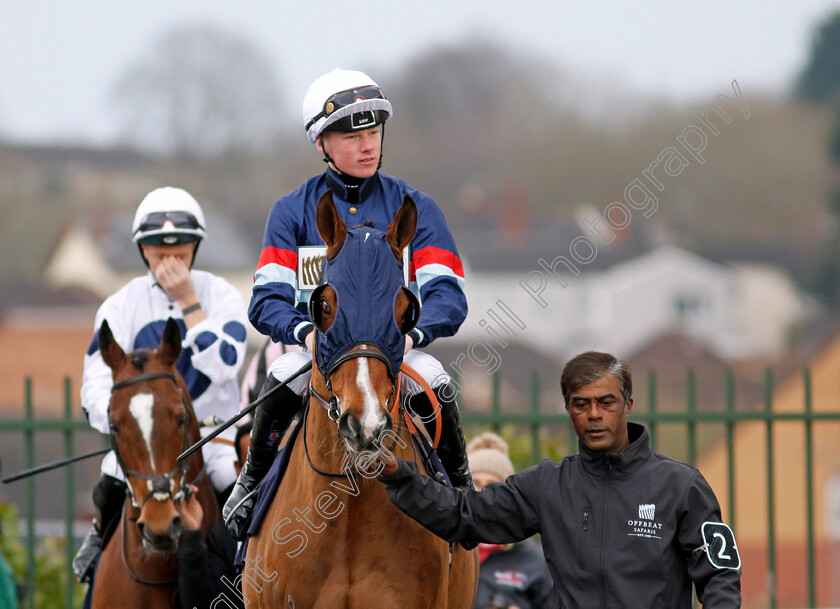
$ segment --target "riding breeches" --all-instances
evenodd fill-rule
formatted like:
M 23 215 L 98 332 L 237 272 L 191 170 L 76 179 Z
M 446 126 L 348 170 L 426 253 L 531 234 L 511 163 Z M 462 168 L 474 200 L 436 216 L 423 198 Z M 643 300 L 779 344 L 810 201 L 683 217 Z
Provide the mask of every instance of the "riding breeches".
M 439 361 L 430 355 L 421 351 L 411 350 L 404 357 L 404 362 L 416 371 L 433 389 L 450 382 L 451 378 Z M 279 381 L 284 381 L 312 359 L 312 352 L 304 351 L 283 354 L 277 358 L 270 367 L 270 373 Z M 288 387 L 297 394 L 303 396 L 307 390 L 311 376 L 311 369 L 289 382 Z M 404 375 L 401 382 L 401 396 L 414 395 L 423 391 L 420 385 L 413 380 Z

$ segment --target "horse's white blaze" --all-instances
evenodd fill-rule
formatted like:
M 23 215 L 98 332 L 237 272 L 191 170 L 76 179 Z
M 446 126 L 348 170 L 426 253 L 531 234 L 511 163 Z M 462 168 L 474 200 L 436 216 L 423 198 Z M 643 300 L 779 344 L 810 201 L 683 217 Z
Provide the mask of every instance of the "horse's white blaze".
M 371 379 L 367 359 L 363 357 L 358 359 L 358 365 L 356 382 L 364 397 L 364 409 L 361 424 L 366 436 L 371 437 L 375 428 L 381 423 L 381 417 L 378 399 Z
M 150 458 L 152 467 L 154 472 L 153 451 L 152 453 L 151 441 L 153 426 L 153 417 L 152 410 L 154 403 L 154 395 L 146 393 L 138 393 L 132 397 L 129 406 L 129 410 L 138 424 L 147 447 Z

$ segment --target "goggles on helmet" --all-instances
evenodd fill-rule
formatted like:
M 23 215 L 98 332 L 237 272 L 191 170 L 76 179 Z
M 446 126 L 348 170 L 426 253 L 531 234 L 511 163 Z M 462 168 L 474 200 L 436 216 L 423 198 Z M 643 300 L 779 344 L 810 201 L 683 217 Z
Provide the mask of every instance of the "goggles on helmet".
M 322 117 L 328 117 L 337 110 L 362 100 L 371 99 L 387 99 L 379 87 L 372 85 L 343 91 L 334 94 L 325 101 L 322 111 L 311 119 L 305 126 L 307 130 Z
M 147 214 L 141 219 L 135 234 L 162 229 L 166 222 L 171 222 L 174 227 L 178 229 L 185 229 L 194 230 L 203 228 L 193 214 L 181 211 L 173 212 L 155 212 Z

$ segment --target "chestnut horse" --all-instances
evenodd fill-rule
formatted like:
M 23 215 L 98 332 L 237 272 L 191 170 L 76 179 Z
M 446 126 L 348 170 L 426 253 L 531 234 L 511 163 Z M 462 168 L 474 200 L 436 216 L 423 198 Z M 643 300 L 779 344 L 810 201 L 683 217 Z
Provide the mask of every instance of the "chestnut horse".
M 178 562 L 176 553 L 182 529 L 181 518 L 175 505 L 184 498 L 188 483 L 198 488 L 197 498 L 203 507 L 202 531 L 205 535 L 219 518 L 217 500 L 207 477 L 201 452 L 197 451 L 181 464 L 176 459 L 184 449 L 200 440 L 200 430 L 186 385 L 174 366 L 181 352 L 181 335 L 177 322 L 170 318 L 165 327 L 160 345 L 154 350 L 142 349 L 126 354 L 116 342 L 105 320 L 99 330 L 99 343 L 104 360 L 112 370 L 114 383 L 109 409 L 111 443 L 128 486 L 123 512 L 116 529 L 100 558 L 93 586 L 92 609 L 119 607 L 180 607 L 177 595 Z
M 399 457 L 421 462 L 401 417 L 397 371 L 404 347 L 404 334 L 412 329 L 420 308 L 414 296 L 402 286 L 402 251 L 411 241 L 416 230 L 417 208 L 408 196 L 385 233 L 363 226 L 348 230 L 328 193 L 318 202 L 317 227 L 327 247 L 323 281 L 310 300 L 310 314 L 318 330 L 313 361 L 310 400 L 283 479 L 257 535 L 250 538 L 241 586 L 249 608 L 354 609 L 389 607 L 408 609 L 471 609 L 477 583 L 478 553 L 448 544 L 399 511 L 389 500 L 372 467 L 380 450 L 389 450 Z M 347 256 L 359 256 L 334 267 L 347 249 Z M 347 280 L 336 277 L 336 268 L 352 276 Z M 370 320 L 371 309 L 376 309 L 379 320 Z

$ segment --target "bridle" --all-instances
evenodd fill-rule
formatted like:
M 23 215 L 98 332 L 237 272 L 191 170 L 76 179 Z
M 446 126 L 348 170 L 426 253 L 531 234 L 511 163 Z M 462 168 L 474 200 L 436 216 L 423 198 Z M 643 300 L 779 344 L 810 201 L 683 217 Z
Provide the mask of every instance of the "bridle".
M 400 376 L 399 371 L 392 373 L 392 364 L 385 354 L 372 345 L 365 343 L 361 343 L 342 353 L 335 361 L 326 373 L 322 372 L 325 384 L 330 393 L 329 402 L 317 393 L 310 383 L 309 396 L 325 409 L 329 418 L 337 424 L 341 413 L 341 402 L 337 395 L 333 392 L 329 376 L 333 372 L 342 364 L 353 359 L 365 357 L 381 360 L 385 363 L 392 379 L 391 392 L 385 404 L 393 403 L 389 410 L 390 415 L 399 428 L 399 414 L 402 409 L 399 400 L 399 394 Z M 332 477 L 346 477 L 360 475 L 359 471 L 330 472 L 320 469 L 315 465 L 310 457 L 306 433 L 309 403 L 308 402 L 303 414 L 302 430 L 305 454 L 310 467 L 319 474 Z M 395 436 L 394 444 L 388 449 L 393 451 L 398 441 Z
M 127 491 L 133 508 L 141 510 L 148 500 L 152 498 L 159 502 L 170 499 L 177 504 L 189 495 L 189 484 L 198 485 L 206 475 L 206 463 L 196 478 L 187 485 L 185 481 L 188 470 L 187 460 L 183 461 L 168 474 L 152 475 L 128 469 L 120 453 L 114 433 L 112 430 L 109 435 L 111 446 L 127 484 Z M 127 559 L 125 533 L 127 517 L 123 508 L 121 535 L 121 554 L 124 567 L 133 580 L 141 584 L 151 586 L 168 586 L 177 583 L 178 578 L 160 581 L 147 580 L 136 574 L 130 567 Z M 114 384 L 111 389 L 111 393 L 133 384 L 158 379 L 170 379 L 176 386 L 186 408 L 186 403 L 176 376 L 170 373 L 146 373 Z M 150 490 L 138 505 L 132 486 L 129 481 L 129 476 L 146 480 Z M 183 450 L 189 447 L 189 429 L 185 424 Z M 178 490 L 174 492 L 174 477 L 180 474 Z
M 127 483 L 127 491 L 131 500 L 131 506 L 140 511 L 149 499 L 154 499 L 158 501 L 165 501 L 169 499 L 176 503 L 182 501 L 186 496 L 188 485 L 198 485 L 206 475 L 206 464 L 195 478 L 187 484 L 186 479 L 189 467 L 186 460 L 182 461 L 170 472 L 166 474 L 152 475 L 128 469 L 121 455 L 113 430 L 109 433 L 110 442 L 120 468 L 127 482 L 130 477 L 140 478 L 147 481 L 148 491 L 139 504 L 131 484 Z M 175 375 L 170 373 L 146 373 L 114 384 L 111 389 L 111 393 L 130 385 L 156 379 L 168 379 L 173 382 L 181 394 L 181 388 Z M 189 429 L 185 424 L 184 428 L 183 451 L 190 447 L 189 433 Z M 175 489 L 175 477 L 180 474 L 178 489 Z M 186 402 L 182 396 L 182 402 L 186 406 Z
M 321 370 L 325 385 L 330 393 L 329 402 L 314 391 L 310 385 L 309 393 L 318 404 L 325 408 L 329 417 L 333 422 L 337 423 L 341 412 L 341 405 L 340 400 L 332 390 L 330 375 L 342 364 L 353 359 L 366 357 L 380 360 L 385 363 L 392 380 L 392 387 L 387 402 L 391 401 L 397 391 L 399 380 L 399 371 L 392 371 L 393 365 L 389 358 L 378 349 L 369 343 L 361 343 L 352 347 L 340 355 L 332 364 L 328 370 Z

